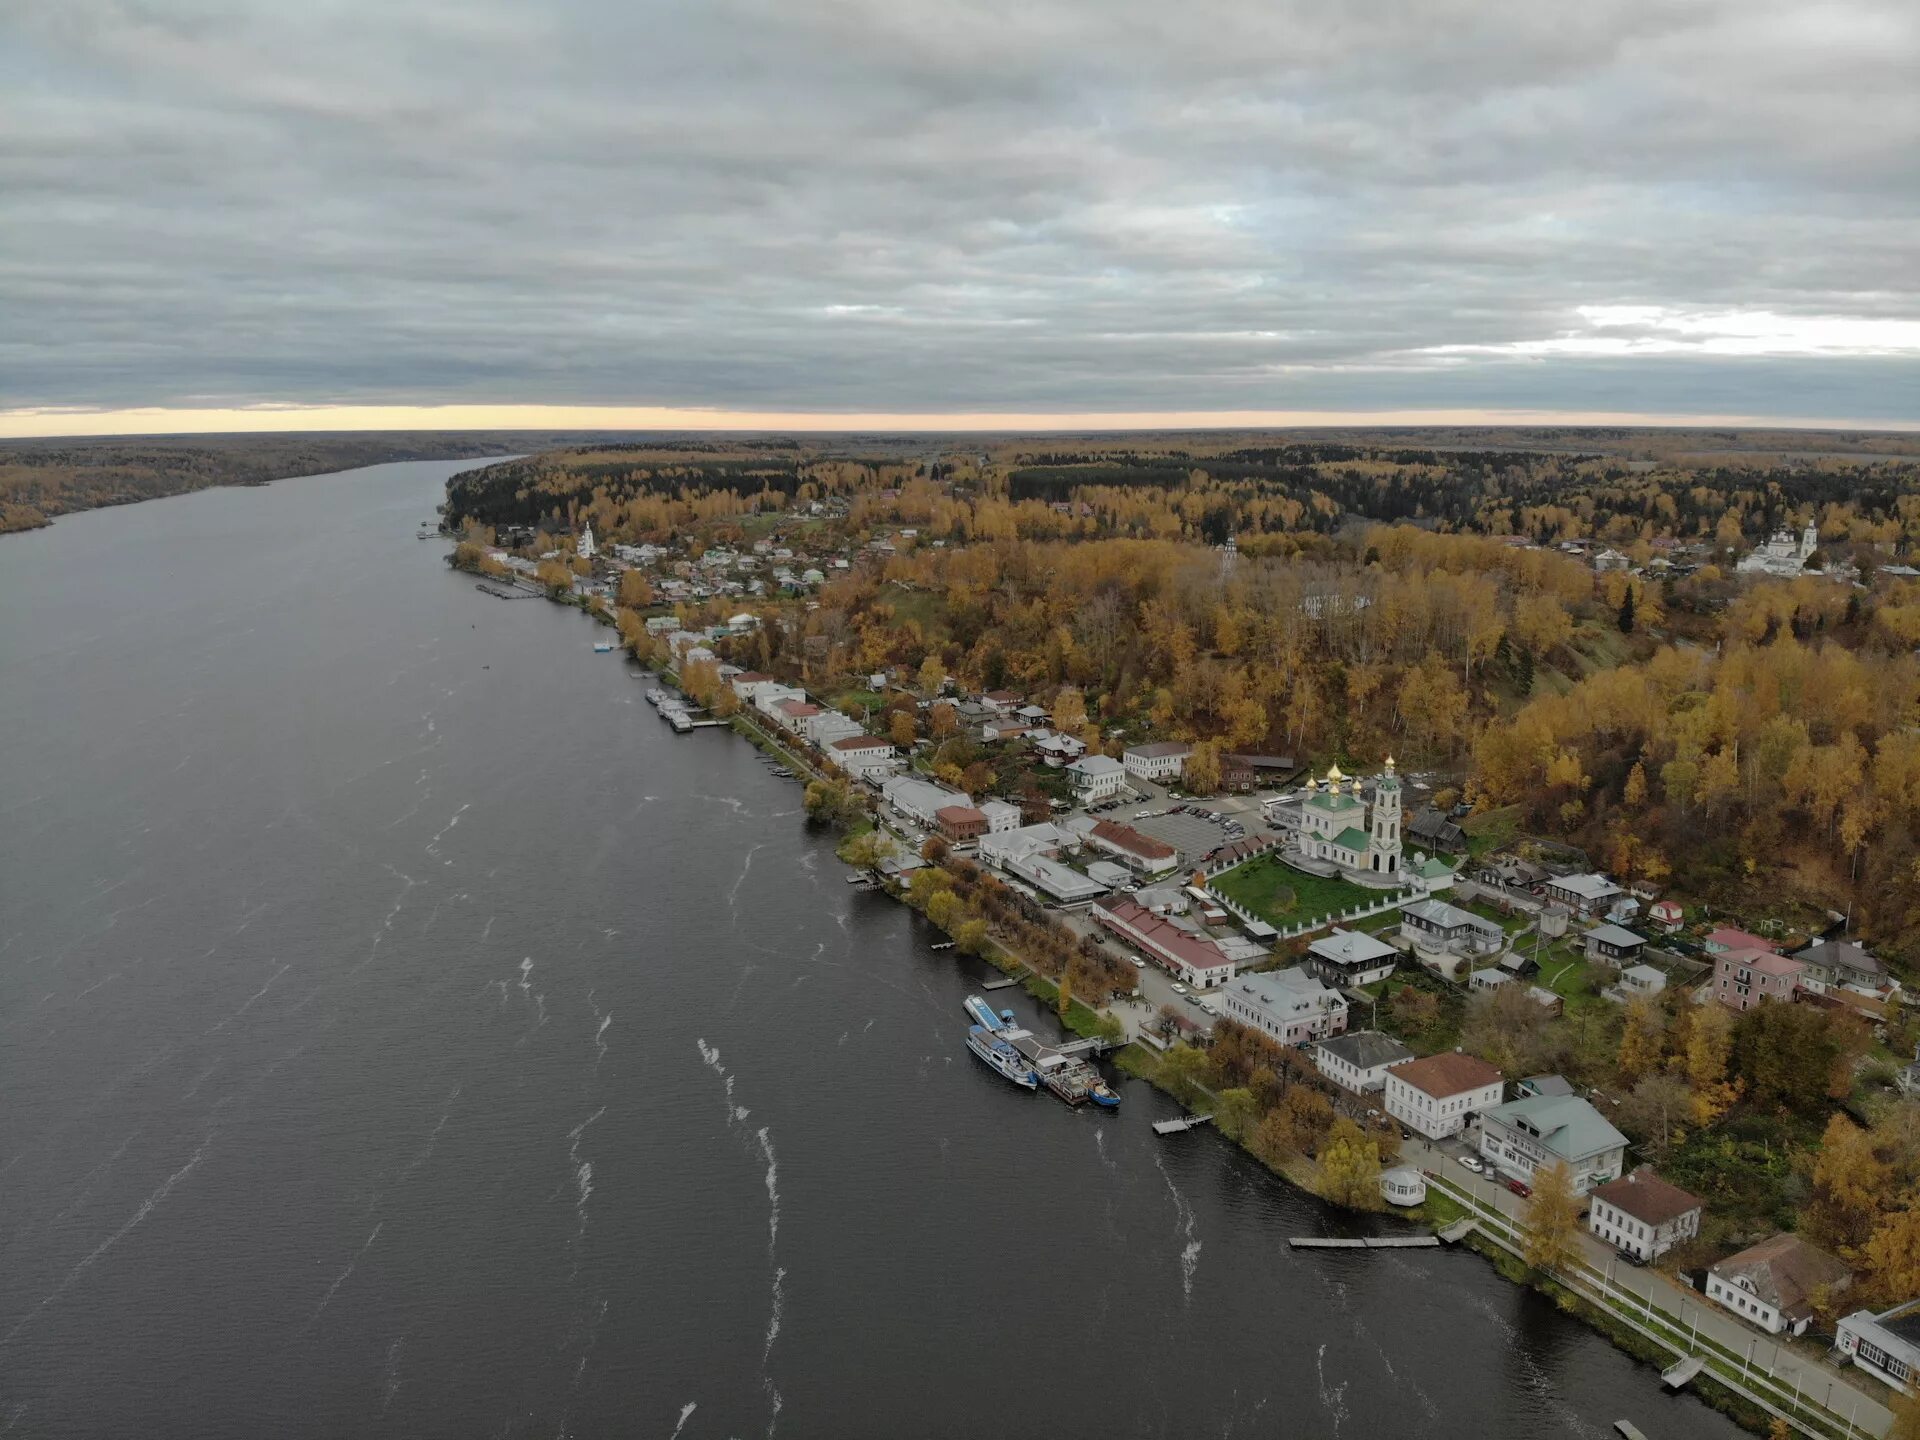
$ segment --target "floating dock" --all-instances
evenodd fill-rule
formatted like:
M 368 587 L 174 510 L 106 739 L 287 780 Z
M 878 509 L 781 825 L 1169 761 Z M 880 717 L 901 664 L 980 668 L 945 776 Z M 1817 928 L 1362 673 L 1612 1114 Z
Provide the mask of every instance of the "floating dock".
M 1626 1440 L 1646 1440 L 1644 1433 L 1630 1421 L 1622 1419 L 1614 1421 L 1613 1429 Z
M 1209 1115 L 1191 1115 L 1153 1122 L 1152 1128 L 1156 1134 L 1164 1136 L 1184 1132 L 1210 1121 L 1213 1117 Z
M 1387 1249 L 1434 1248 L 1440 1244 L 1439 1237 L 1432 1235 L 1423 1236 L 1340 1238 L 1293 1237 L 1288 1241 L 1291 1248 L 1330 1249 Z
M 999 976 L 1001 977 L 986 980 L 982 982 L 980 988 L 984 991 L 992 992 L 1017 986 L 1020 982 L 1017 978 L 1009 976 Z
M 1477 1221 L 1472 1217 L 1466 1217 L 1452 1223 L 1438 1232 L 1438 1239 L 1449 1245 L 1458 1243 L 1475 1230 Z

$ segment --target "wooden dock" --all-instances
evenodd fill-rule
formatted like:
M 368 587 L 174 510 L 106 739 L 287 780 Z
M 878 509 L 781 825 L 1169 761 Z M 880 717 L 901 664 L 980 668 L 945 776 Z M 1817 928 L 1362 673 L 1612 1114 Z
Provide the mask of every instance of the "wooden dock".
M 1328 1249 L 1387 1249 L 1434 1248 L 1440 1244 L 1439 1237 L 1432 1235 L 1421 1236 L 1340 1238 L 1326 1237 L 1291 1237 L 1288 1244 L 1293 1248 Z
M 1016 977 L 1003 976 L 983 981 L 980 987 L 983 991 L 991 992 L 1014 987 L 1021 983 Z
M 1662 1382 L 1669 1390 L 1677 1390 L 1685 1387 L 1700 1371 L 1704 1366 L 1704 1359 L 1699 1356 L 1687 1356 L 1662 1372 Z
M 1192 1115 L 1152 1122 L 1152 1128 L 1156 1134 L 1164 1136 L 1183 1132 L 1208 1122 L 1213 1118 L 1209 1115 Z
M 1626 1440 L 1646 1440 L 1644 1433 L 1630 1421 L 1623 1419 L 1614 1422 L 1613 1429 Z
M 1438 1232 L 1438 1239 L 1449 1245 L 1456 1244 L 1465 1239 L 1476 1227 L 1476 1220 L 1470 1215 L 1454 1222 Z

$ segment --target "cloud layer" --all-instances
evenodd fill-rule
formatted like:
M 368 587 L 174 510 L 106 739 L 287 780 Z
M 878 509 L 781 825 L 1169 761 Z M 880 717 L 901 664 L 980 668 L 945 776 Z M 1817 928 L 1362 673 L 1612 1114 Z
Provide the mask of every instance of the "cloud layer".
M 0 408 L 503 402 L 922 412 L 1514 409 L 1920 420 L 1920 10 L 1908 1 L 1631 0 L 1562 5 L 1373 0 L 1326 4 L 686 0 L 408 0 L 14 0 L 0 19 Z

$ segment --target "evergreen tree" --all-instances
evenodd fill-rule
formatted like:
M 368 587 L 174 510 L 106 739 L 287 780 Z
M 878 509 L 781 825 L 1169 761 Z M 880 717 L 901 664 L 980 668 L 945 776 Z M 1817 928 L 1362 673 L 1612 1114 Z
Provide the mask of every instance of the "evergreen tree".
M 1629 585 L 1626 589 L 1618 614 L 1618 627 L 1623 634 L 1632 634 L 1635 627 L 1635 601 L 1633 588 Z

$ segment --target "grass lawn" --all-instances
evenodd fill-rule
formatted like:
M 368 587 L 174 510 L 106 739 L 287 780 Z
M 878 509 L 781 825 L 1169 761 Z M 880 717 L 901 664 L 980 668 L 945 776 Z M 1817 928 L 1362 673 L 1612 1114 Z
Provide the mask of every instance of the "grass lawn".
M 877 713 L 886 704 L 886 697 L 875 691 L 864 689 L 849 689 L 833 696 L 830 702 L 833 708 L 845 711 L 852 706 L 858 719 L 861 706 Z
M 1482 901 L 1476 901 L 1464 906 L 1468 911 L 1498 925 L 1510 935 L 1524 929 L 1531 923 L 1532 917 L 1517 911 L 1510 915 L 1503 915 L 1497 907 Z
M 1614 972 L 1608 967 L 1588 962 L 1577 948 L 1563 941 L 1542 949 L 1539 956 L 1542 973 L 1532 982 L 1561 996 L 1570 1010 L 1610 1004 L 1599 992 L 1614 980 Z
M 1297 870 L 1266 854 L 1213 879 L 1210 886 L 1275 926 L 1290 926 L 1378 900 L 1380 893 L 1336 878 L 1318 877 Z
M 1499 808 L 1468 816 L 1461 825 L 1468 838 L 1470 856 L 1475 859 L 1511 843 L 1519 833 L 1520 807 L 1516 805 Z

